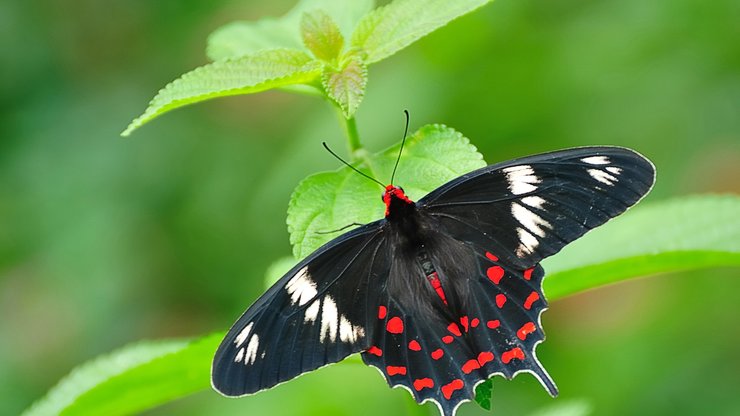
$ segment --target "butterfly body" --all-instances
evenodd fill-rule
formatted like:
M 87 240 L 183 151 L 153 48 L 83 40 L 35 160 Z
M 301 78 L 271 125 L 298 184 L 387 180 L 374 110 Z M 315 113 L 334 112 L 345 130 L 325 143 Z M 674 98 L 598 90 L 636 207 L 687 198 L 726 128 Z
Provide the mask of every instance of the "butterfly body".
M 557 387 L 535 356 L 535 346 L 544 340 L 540 316 L 547 306 L 542 289 L 543 270 L 539 262 L 582 234 L 624 211 L 648 192 L 654 182 L 654 168 L 648 160 L 631 150 L 611 147 L 593 147 L 566 150 L 523 158 L 486 167 L 454 179 L 414 203 L 399 186 L 387 185 L 381 198 L 386 207 L 385 218 L 360 227 L 332 240 L 293 268 L 248 309 L 227 334 L 214 359 L 212 378 L 214 388 L 228 396 L 251 394 L 360 351 L 364 362 L 380 370 L 390 385 L 407 388 L 418 402 L 433 401 L 444 415 L 454 415 L 460 404 L 473 398 L 476 385 L 498 373 L 509 379 L 522 372 L 532 373 L 552 396 L 557 395 Z

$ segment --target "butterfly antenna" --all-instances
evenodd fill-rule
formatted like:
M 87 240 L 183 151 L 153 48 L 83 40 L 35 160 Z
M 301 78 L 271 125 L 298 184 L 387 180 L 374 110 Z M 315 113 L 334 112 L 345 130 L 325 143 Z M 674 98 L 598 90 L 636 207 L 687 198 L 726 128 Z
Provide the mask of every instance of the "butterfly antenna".
M 322 142 L 325 149 L 337 159 L 344 164 L 356 172 L 368 179 L 378 184 L 385 189 L 385 185 L 376 179 L 364 173 L 353 166 L 344 160 L 329 148 L 326 142 Z
M 393 184 L 396 171 L 398 165 L 401 157 L 402 152 L 405 142 L 408 131 L 410 116 L 408 111 L 404 109 L 404 113 L 406 118 L 405 129 L 402 141 L 397 158 L 397 159 L 394 166 L 390 183 Z

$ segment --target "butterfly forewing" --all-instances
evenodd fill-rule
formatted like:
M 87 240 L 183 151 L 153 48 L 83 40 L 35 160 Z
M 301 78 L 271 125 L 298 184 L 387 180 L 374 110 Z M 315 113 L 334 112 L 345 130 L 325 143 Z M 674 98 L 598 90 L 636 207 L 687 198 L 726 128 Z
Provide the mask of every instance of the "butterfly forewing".
M 384 242 L 379 232 L 381 224 L 373 223 L 346 234 L 323 247 L 292 269 L 252 305 L 232 327 L 217 351 L 212 368 L 212 383 L 217 390 L 228 396 L 239 396 L 263 390 L 303 373 L 340 360 L 352 353 L 366 349 L 373 334 L 374 321 L 368 314 L 377 306 L 380 287 L 375 283 L 388 274 L 389 256 L 379 254 Z
M 462 176 L 437 189 L 418 202 L 419 209 L 439 218 L 441 223 L 450 234 L 461 240 L 482 243 L 511 265 L 526 268 L 557 252 L 564 246 L 593 228 L 620 214 L 644 196 L 652 187 L 655 173 L 653 165 L 646 159 L 632 150 L 614 147 L 590 147 L 563 150 L 514 160 L 486 167 Z

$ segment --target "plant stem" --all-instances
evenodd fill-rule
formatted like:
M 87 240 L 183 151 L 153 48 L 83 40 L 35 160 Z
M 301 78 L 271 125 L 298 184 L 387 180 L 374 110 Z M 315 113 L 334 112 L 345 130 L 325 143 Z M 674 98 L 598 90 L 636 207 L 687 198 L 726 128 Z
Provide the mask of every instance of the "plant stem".
M 348 140 L 348 145 L 350 154 L 354 156 L 356 152 L 362 149 L 362 145 L 360 141 L 359 134 L 357 128 L 356 121 L 354 117 L 346 118 L 340 114 L 340 115 L 345 121 L 345 128 Z

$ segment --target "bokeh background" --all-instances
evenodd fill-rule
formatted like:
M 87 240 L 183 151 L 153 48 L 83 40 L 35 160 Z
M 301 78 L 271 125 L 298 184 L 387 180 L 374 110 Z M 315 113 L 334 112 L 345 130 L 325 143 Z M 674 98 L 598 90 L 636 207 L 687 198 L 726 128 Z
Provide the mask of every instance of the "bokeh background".
M 289 195 L 300 178 L 338 165 L 320 146 L 322 139 L 343 150 L 344 135 L 334 110 L 318 99 L 277 92 L 216 100 L 177 111 L 152 122 L 126 140 L 117 136 L 162 85 L 205 62 L 206 35 L 227 21 L 280 15 L 292 6 L 291 0 L 129 1 L 64 0 L 10 1 L 0 5 L 0 242 L 0 414 L 17 414 L 79 363 L 137 340 L 196 336 L 227 328 L 263 289 L 264 271 L 273 260 L 291 253 L 284 219 Z M 427 123 L 444 123 L 466 134 L 490 162 L 562 147 L 595 144 L 627 145 L 650 157 L 658 165 L 658 184 L 644 204 L 686 194 L 740 191 L 740 3 L 736 0 L 499 0 L 433 34 L 371 69 L 367 95 L 357 117 L 365 147 L 376 151 L 401 139 L 404 109 L 410 109 L 413 129 Z M 740 269 L 718 269 L 641 278 L 557 301 L 543 317 L 549 339 L 539 349 L 539 356 L 561 388 L 561 398 L 552 401 L 529 375 L 494 383 L 495 414 L 528 414 L 573 408 L 601 415 L 740 415 Z M 227 401 L 209 390 L 149 412 L 153 415 L 249 414 L 308 415 L 419 414 L 402 390 L 389 390 L 373 369 L 343 363 L 248 399 Z M 459 415 L 485 414 L 476 405 L 466 404 Z

